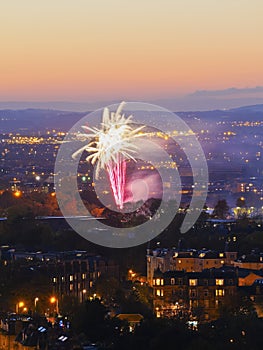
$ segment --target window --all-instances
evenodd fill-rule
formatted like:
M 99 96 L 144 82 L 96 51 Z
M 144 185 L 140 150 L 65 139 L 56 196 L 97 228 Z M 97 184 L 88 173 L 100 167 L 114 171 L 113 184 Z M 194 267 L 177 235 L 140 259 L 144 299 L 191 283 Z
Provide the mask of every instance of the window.
M 174 285 L 175 283 L 175 278 L 171 278 L 171 285 Z
M 197 286 L 197 279 L 189 279 L 189 286 Z
M 225 294 L 225 293 L 224 289 L 216 289 L 216 296 L 224 296 Z
M 57 281 L 56 277 L 53 278 L 53 283 L 56 283 Z
M 205 308 L 209 308 L 209 300 L 204 300 L 204 306 Z
M 156 283 L 156 280 L 154 278 L 153 280 L 153 285 L 157 284 Z
M 163 293 L 164 294 L 162 289 L 157 289 L 156 291 L 156 295 L 160 297 L 163 297 Z
M 182 278 L 179 278 L 178 280 L 178 284 L 181 285 L 183 284 L 183 282 Z
M 86 279 L 86 274 L 84 273 L 83 272 L 82 277 L 83 280 Z
M 208 286 L 208 280 L 206 278 L 203 282 L 204 286 Z
M 233 285 L 233 279 L 229 279 L 229 285 Z
M 156 284 L 158 287 L 161 283 L 161 281 L 158 277 L 156 280 Z
M 217 286 L 221 286 L 224 285 L 224 279 L 216 279 L 216 284 Z
M 164 279 L 161 279 L 161 285 L 164 285 Z
M 197 295 L 197 293 L 195 289 L 191 290 L 190 291 L 190 296 L 191 298 L 195 298 Z
M 219 256 L 221 258 L 225 257 L 224 256 L 224 253 L 220 253 Z
M 69 278 L 70 281 L 72 282 L 74 278 L 73 275 L 70 275 Z
M 208 290 L 204 290 L 204 297 L 208 297 L 209 295 L 209 291 Z
M 70 287 L 70 291 L 73 291 L 73 285 L 72 284 L 68 287 Z

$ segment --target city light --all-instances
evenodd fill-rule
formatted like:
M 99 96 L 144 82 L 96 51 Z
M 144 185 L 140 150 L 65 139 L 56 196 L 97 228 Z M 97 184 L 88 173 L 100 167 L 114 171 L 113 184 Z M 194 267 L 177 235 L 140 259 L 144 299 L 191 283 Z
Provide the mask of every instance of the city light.
M 21 197 L 22 193 L 21 191 L 15 191 L 14 194 L 15 197 L 17 198 Z

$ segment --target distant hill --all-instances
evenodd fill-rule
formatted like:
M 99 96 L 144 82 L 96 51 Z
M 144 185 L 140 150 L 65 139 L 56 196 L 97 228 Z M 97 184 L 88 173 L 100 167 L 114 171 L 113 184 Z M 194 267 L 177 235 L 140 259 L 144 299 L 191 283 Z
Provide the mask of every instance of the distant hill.
M 78 120 L 88 113 L 80 112 L 66 112 L 54 110 L 44 109 L 25 109 L 21 110 L 0 110 L 0 132 L 4 133 L 11 132 L 19 132 L 23 133 L 43 131 L 53 129 L 63 130 L 65 131 L 69 130 L 71 126 L 75 124 Z
M 35 132 L 42 132 L 46 130 L 54 129 L 64 131 L 68 131 L 75 123 L 89 112 L 72 112 L 48 109 L 25 109 L 13 110 L 8 109 L 4 110 L 0 110 L 0 133 L 19 132 L 25 134 Z M 224 110 L 201 111 L 183 112 L 175 112 L 181 117 L 191 124 L 191 121 L 193 121 L 197 118 L 204 121 L 215 122 L 222 120 L 263 120 L 263 104 L 259 104 L 257 105 L 245 106 L 237 108 Z

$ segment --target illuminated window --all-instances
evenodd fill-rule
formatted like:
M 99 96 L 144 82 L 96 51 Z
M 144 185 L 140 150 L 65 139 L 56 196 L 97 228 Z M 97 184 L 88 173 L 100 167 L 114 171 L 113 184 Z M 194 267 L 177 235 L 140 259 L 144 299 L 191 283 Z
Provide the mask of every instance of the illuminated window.
M 72 284 L 68 287 L 70 287 L 70 291 L 73 291 L 73 285 Z
M 56 277 L 53 278 L 53 283 L 56 283 L 57 281 Z
M 160 297 L 163 297 L 163 293 L 164 294 L 162 289 L 157 289 L 156 291 L 156 295 Z
M 216 284 L 217 286 L 221 286 L 224 285 L 224 279 L 216 279 Z
M 182 261 L 180 260 L 178 260 L 178 262 L 180 265 Z
M 153 279 L 153 285 L 157 284 L 156 283 L 155 279 Z
M 156 285 L 158 285 L 159 287 L 160 283 L 161 283 L 159 278 L 157 278 L 156 281 Z
M 225 293 L 224 289 L 217 289 L 216 292 L 216 296 L 224 296 L 225 294 Z
M 82 275 L 82 279 L 86 279 L 86 274 L 84 272 Z
M 197 279 L 189 279 L 189 286 L 197 286 Z
M 70 275 L 69 280 L 72 282 L 74 278 L 73 275 Z
M 220 258 L 224 257 L 224 253 L 220 253 L 219 256 Z
M 161 285 L 164 285 L 164 279 L 161 279 Z
M 175 283 L 175 278 L 171 278 L 171 285 L 174 285 Z

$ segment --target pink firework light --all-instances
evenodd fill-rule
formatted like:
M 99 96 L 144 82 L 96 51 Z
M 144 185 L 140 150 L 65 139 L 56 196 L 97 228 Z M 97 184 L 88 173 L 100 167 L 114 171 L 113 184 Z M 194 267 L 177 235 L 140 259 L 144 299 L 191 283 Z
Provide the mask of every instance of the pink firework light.
M 91 133 L 78 133 L 78 138 L 84 141 L 87 139 L 93 139 L 88 144 L 82 147 L 73 154 L 73 158 L 80 154 L 85 150 L 89 153 L 88 157 L 85 159 L 93 165 L 96 164 L 95 179 L 99 177 L 100 170 L 103 169 L 107 172 L 114 199 L 117 207 L 123 209 L 126 179 L 126 159 L 131 159 L 135 161 L 134 155 L 137 151 L 137 147 L 132 142 L 135 138 L 147 135 L 141 131 L 146 126 L 141 126 L 137 128 L 132 128 L 132 115 L 126 118 L 124 113 L 122 114 L 122 109 L 125 103 L 123 101 L 117 109 L 116 112 L 110 112 L 108 108 L 104 108 L 102 118 L 101 129 L 97 128 L 91 128 L 87 126 L 82 126 L 82 128 L 89 131 Z
M 116 162 L 111 162 L 108 164 L 106 166 L 107 171 L 111 187 L 116 205 L 121 209 L 123 209 L 124 198 L 125 196 L 126 174 L 126 161 L 120 159 Z M 123 157 L 118 157 L 121 158 Z

